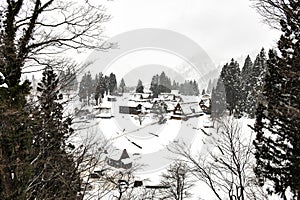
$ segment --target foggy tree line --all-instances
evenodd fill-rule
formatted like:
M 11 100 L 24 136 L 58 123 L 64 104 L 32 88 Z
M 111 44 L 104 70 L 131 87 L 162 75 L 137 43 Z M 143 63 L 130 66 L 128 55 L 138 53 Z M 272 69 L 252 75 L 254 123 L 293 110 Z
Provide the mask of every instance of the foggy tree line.
M 163 72 L 159 75 L 157 74 L 152 77 L 150 89 L 153 93 L 153 96 L 157 98 L 158 94 L 165 93 L 170 93 L 172 89 L 173 90 L 179 90 L 179 93 L 183 95 L 192 95 L 197 96 L 199 95 L 199 91 L 198 84 L 196 81 L 197 80 L 185 80 L 185 82 L 183 83 L 176 82 L 174 79 L 172 83 L 170 78 L 164 73 L 166 72 Z
M 86 102 L 89 106 L 91 98 L 98 104 L 104 96 L 104 94 L 109 94 L 113 95 L 117 93 L 117 82 L 116 77 L 114 73 L 110 73 L 110 75 L 108 76 L 101 73 L 95 75 L 94 79 L 90 72 L 84 74 L 79 85 L 79 90 L 78 94 L 79 96 L 79 100 L 82 102 Z M 125 84 L 123 79 L 122 79 L 120 87 L 122 88 L 123 92 L 125 88 Z
M 76 73 L 77 73 L 75 69 L 66 68 L 68 69 L 64 70 L 63 70 L 59 73 L 58 73 L 60 81 L 60 83 L 61 83 L 65 84 L 61 86 L 62 93 L 63 92 L 77 91 L 78 86 L 78 82 Z
M 82 76 L 81 81 L 79 85 L 79 101 L 88 103 L 89 105 L 92 97 L 95 101 L 97 105 L 104 96 L 104 94 L 108 94 L 116 95 L 120 93 L 128 92 L 128 86 L 127 88 L 123 78 L 121 79 L 119 87 L 117 87 L 116 74 L 112 73 L 108 76 L 101 73 L 95 75 L 94 79 L 89 71 Z M 183 95 L 192 95 L 196 96 L 199 95 L 198 83 L 194 80 L 187 80 L 183 83 L 179 83 L 174 80 L 172 85 L 171 80 L 163 71 L 160 75 L 154 75 L 151 82 L 150 89 L 153 93 L 153 97 L 157 97 L 160 93 L 169 93 L 173 90 L 179 90 L 179 93 Z M 138 80 L 135 92 L 140 93 L 144 93 L 144 87 L 142 81 Z

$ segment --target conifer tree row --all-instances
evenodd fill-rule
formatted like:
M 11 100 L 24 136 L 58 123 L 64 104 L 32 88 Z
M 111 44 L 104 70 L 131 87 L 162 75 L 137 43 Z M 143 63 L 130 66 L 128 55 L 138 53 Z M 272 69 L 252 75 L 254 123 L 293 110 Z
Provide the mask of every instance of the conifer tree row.
M 115 94 L 117 91 L 117 83 L 116 76 L 114 73 L 110 73 L 110 75 L 109 76 L 105 75 L 105 76 L 101 73 L 95 75 L 95 79 L 94 80 L 90 72 L 84 74 L 81 80 L 79 87 L 79 91 L 78 96 L 79 94 L 79 101 L 84 102 L 89 105 L 90 103 L 91 98 L 94 97 L 96 104 L 98 104 L 104 96 L 105 93 Z
M 171 79 L 164 73 L 166 72 L 163 72 L 159 75 L 157 74 L 152 77 L 152 79 L 150 89 L 153 93 L 153 96 L 156 97 L 160 94 L 163 93 L 170 93 L 172 89 L 173 90 L 179 90 L 179 93 L 183 95 L 193 95 L 197 96 L 200 94 L 198 86 L 198 82 L 197 84 L 196 80 L 187 80 L 183 83 L 179 83 L 174 80 L 173 79 L 173 83 L 171 83 Z
M 291 0 L 282 2 L 266 0 L 267 1 L 257 1 L 259 7 L 259 11 L 264 12 L 265 16 L 269 16 L 270 13 L 279 18 L 282 34 L 278 43 L 278 47 L 280 54 L 275 50 L 269 50 L 269 59 L 266 66 L 266 75 L 263 90 L 263 97 L 256 111 L 256 119 L 255 130 L 257 134 L 254 144 L 256 149 L 255 155 L 257 163 L 255 171 L 262 185 L 267 181 L 272 183 L 272 186 L 267 190 L 271 193 L 278 193 L 284 200 L 288 199 L 287 193 L 291 191 L 293 200 L 300 200 L 300 125 L 300 51 L 300 2 Z
M 251 118 L 255 118 L 255 113 L 259 102 L 263 101 L 263 89 L 265 77 L 266 64 L 267 60 L 263 47 L 260 53 L 256 57 L 254 64 L 249 55 L 246 58 L 243 66 L 241 71 L 238 63 L 232 59 L 231 62 L 224 65 L 220 74 L 218 81 L 219 86 L 213 89 L 214 94 L 212 94 L 212 102 L 216 105 L 220 104 L 218 95 L 224 92 L 220 85 L 224 85 L 223 86 L 226 92 L 222 95 L 225 96 L 225 100 L 222 104 L 226 103 L 226 108 L 229 112 L 230 115 L 233 114 L 238 117 L 239 116 L 246 115 Z M 215 109 L 218 110 L 218 108 Z

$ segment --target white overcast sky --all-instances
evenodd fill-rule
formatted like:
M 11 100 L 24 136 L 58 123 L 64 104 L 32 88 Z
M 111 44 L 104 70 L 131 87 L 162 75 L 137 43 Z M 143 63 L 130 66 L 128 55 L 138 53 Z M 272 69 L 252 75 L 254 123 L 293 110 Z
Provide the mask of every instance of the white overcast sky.
M 219 65 L 229 61 L 232 58 L 238 59 L 248 54 L 254 56 L 263 47 L 268 49 L 276 46 L 276 42 L 279 37 L 279 32 L 262 23 L 262 19 L 251 6 L 250 0 L 114 0 L 112 1 L 106 1 L 107 12 L 112 15 L 112 20 L 105 25 L 106 29 L 105 35 L 111 37 L 130 30 L 142 28 L 159 28 L 172 30 L 185 35 L 199 44 L 205 50 L 216 65 Z

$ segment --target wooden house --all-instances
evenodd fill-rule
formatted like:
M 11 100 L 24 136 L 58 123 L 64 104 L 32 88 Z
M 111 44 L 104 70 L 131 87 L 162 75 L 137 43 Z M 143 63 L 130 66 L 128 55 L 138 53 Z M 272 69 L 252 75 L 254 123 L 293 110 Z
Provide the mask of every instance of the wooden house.
M 188 103 L 177 103 L 175 107 L 171 116 L 171 119 L 187 120 L 189 118 L 193 117 L 197 117 L 203 115 L 203 112 L 200 107 L 198 103 L 199 102 L 192 102 Z
M 137 115 L 141 113 L 142 111 L 142 105 L 140 104 L 134 107 L 130 106 L 119 106 L 119 113 L 124 114 L 128 114 Z
M 133 101 L 138 101 L 143 100 L 152 99 L 152 93 L 150 92 L 147 92 L 143 93 L 133 93 L 131 96 L 130 100 Z
M 100 104 L 99 106 L 95 106 L 93 107 L 94 113 L 96 118 L 111 118 L 113 116 L 112 113 L 112 109 L 110 105 L 106 104 Z
M 116 168 L 130 169 L 132 166 L 132 161 L 126 149 L 124 149 L 121 154 L 120 156 L 119 152 L 117 152 L 113 155 L 109 156 L 111 157 L 106 157 L 106 161 L 108 165 L 113 167 Z
M 183 102 L 182 97 L 179 95 L 177 95 L 173 93 L 162 93 L 158 95 L 158 98 L 163 101 L 168 102 Z
M 135 107 L 139 105 L 140 103 L 146 110 L 150 110 L 152 106 L 151 102 L 152 100 L 152 93 L 150 92 L 146 92 L 148 93 L 133 93 L 130 99 L 129 100 L 128 105 L 131 107 Z

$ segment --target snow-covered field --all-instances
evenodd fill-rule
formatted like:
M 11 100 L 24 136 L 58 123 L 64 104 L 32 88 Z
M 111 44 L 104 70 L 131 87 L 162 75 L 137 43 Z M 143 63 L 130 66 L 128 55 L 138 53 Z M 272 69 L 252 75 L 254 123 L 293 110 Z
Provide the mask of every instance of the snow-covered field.
M 175 144 L 179 142 L 183 142 L 191 146 L 191 152 L 196 153 L 205 154 L 210 144 L 205 143 L 205 139 L 217 131 L 213 128 L 203 128 L 210 120 L 209 115 L 204 115 L 186 120 L 173 120 L 169 119 L 163 124 L 157 124 L 157 118 L 151 113 L 142 116 L 142 125 L 136 115 L 122 114 L 119 113 L 119 105 L 123 106 L 128 105 L 129 94 L 124 94 L 124 96 L 118 97 L 116 102 L 112 102 L 112 118 L 91 118 L 83 117 L 74 119 L 74 128 L 78 130 L 75 140 L 79 142 L 90 138 L 94 141 L 106 139 L 109 143 L 109 152 L 122 151 L 126 149 L 130 156 L 132 162 L 136 165 L 143 166 L 134 172 L 135 180 L 148 180 L 143 183 L 151 186 L 159 184 L 161 174 L 177 156 L 172 153 L 168 150 L 168 146 Z M 213 194 L 208 186 L 201 182 L 197 182 L 191 193 L 194 194 L 192 199 L 200 199 L 211 200 L 215 199 Z M 254 120 L 242 118 L 238 120 L 241 124 L 243 133 L 247 139 L 251 129 L 247 126 L 253 124 Z M 196 97 L 183 97 L 184 102 L 199 101 Z M 80 107 L 80 102 L 74 101 L 69 110 Z M 91 106 L 86 108 L 92 111 L 92 106 Z M 201 129 L 206 130 L 205 135 Z

